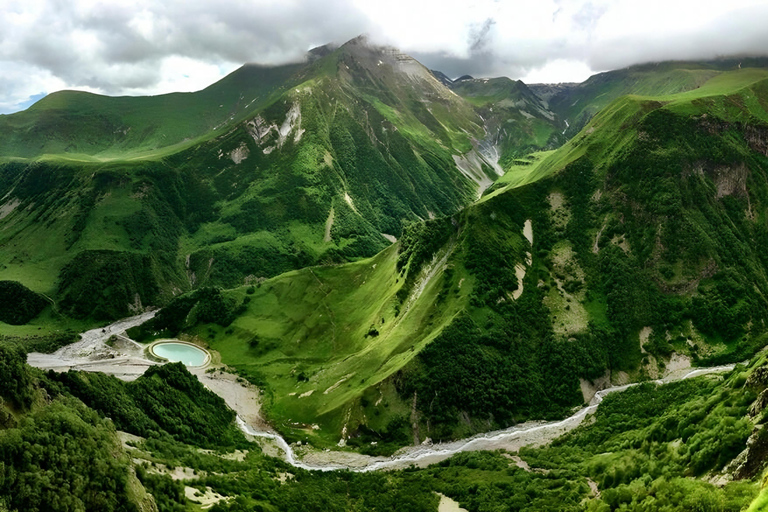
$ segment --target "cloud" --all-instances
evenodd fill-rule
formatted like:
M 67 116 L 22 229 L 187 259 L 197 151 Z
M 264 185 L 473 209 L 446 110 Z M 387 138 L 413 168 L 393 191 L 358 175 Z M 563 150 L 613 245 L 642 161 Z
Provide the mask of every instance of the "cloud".
M 703 59 L 732 54 L 764 54 L 768 49 L 768 7 L 763 0 L 644 0 L 537 0 L 390 0 L 386 2 L 363 0 L 108 0 L 5 0 L 0 6 L 4 26 L 0 36 L 0 113 L 23 107 L 34 95 L 63 88 L 75 88 L 109 94 L 154 94 L 179 90 L 195 90 L 207 85 L 246 62 L 277 64 L 299 61 L 310 47 L 332 42 L 341 43 L 364 32 L 373 40 L 398 46 L 432 68 L 454 76 L 469 74 L 476 76 L 545 77 L 567 81 L 581 78 L 585 69 L 597 72 L 643 62 L 670 59 Z
M 332 41 L 343 42 L 372 27 L 365 15 L 347 0 L 230 0 L 226 2 L 169 0 L 161 2 L 148 0 L 115 1 L 81 0 L 10 0 L 0 6 L 0 13 L 6 22 L 0 36 L 0 61 L 5 62 L 3 72 L 26 69 L 27 82 L 38 82 L 31 93 L 28 86 L 20 82 L 21 72 L 13 73 L 16 78 L 4 78 L 0 101 L 0 112 L 9 110 L 42 90 L 53 92 L 50 86 L 91 90 L 107 94 L 141 94 L 169 92 L 172 86 L 184 85 L 183 74 L 190 74 L 189 87 L 201 85 L 194 75 L 196 70 L 213 81 L 246 62 L 276 64 L 301 60 L 309 48 Z M 179 61 L 190 64 L 191 72 L 179 69 Z M 213 78 L 210 71 L 214 67 L 221 71 Z

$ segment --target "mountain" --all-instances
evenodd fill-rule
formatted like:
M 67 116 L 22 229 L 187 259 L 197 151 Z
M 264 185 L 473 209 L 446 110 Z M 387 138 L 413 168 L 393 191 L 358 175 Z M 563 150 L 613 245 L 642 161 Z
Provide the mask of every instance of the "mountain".
M 765 68 L 768 63 L 766 58 L 725 58 L 712 61 L 698 62 L 677 61 L 642 64 L 623 69 L 597 74 L 580 84 L 560 84 L 556 86 L 545 85 L 533 88 L 543 97 L 550 96 L 546 100 L 549 108 L 570 125 L 565 135 L 574 136 L 597 113 L 618 97 L 629 94 L 659 96 L 694 90 L 700 87 L 712 78 L 724 72 L 747 68 Z
M 338 262 L 373 255 L 401 234 L 402 222 L 451 214 L 477 197 L 501 172 L 480 150 L 484 122 L 471 106 L 442 85 L 424 66 L 394 49 L 374 46 L 361 37 L 340 47 L 317 50 L 306 63 L 272 68 L 245 66 L 202 92 L 149 98 L 110 98 L 68 91 L 48 96 L 26 111 L 0 119 L 2 145 L 0 237 L 0 277 L 14 280 L 55 300 L 59 312 L 75 318 L 111 319 L 169 300 L 173 295 L 203 285 L 234 286 L 319 262 Z
M 2 166 L 3 219 L 0 277 L 22 283 L 7 288 L 30 299 L 32 315 L 51 302 L 36 321 L 12 329 L 20 334 L 124 316 L 153 304 L 169 306 L 140 337 L 183 332 L 206 339 L 227 363 L 272 393 L 268 410 L 276 424 L 319 425 L 313 433 L 325 446 L 389 432 L 381 450 L 426 437 L 447 439 L 532 418 L 558 416 L 583 400 L 580 379 L 635 379 L 662 373 L 671 356 L 713 362 L 747 356 L 762 344 L 766 286 L 760 247 L 765 230 L 761 220 L 765 68 L 721 69 L 680 63 L 614 72 L 577 86 L 593 95 L 599 82 L 616 91 L 649 87 L 662 96 L 618 96 L 561 148 L 518 157 L 531 149 L 550 148 L 563 139 L 554 100 L 575 87 L 551 87 L 544 100 L 519 81 L 462 77 L 446 87 L 427 68 L 392 48 L 375 47 L 361 37 L 339 47 L 317 49 L 306 63 L 268 73 L 291 76 L 273 89 L 274 102 L 176 151 L 107 161 L 86 161 L 67 153 L 28 160 L 16 156 Z M 696 89 L 669 95 L 669 74 L 699 75 L 702 67 L 712 77 Z M 262 68 L 246 67 L 205 91 L 223 91 Z M 500 160 L 507 170 L 477 203 L 465 207 L 490 183 Z M 219 318 L 194 313 L 200 300 L 221 314 Z
M 77 91 L 59 91 L 45 97 L 24 111 L 9 115 L 0 115 L 0 156 L 6 158 L 36 158 L 46 155 L 67 155 L 68 160 L 100 161 L 141 157 L 147 158 L 183 148 L 197 138 L 210 136 L 225 126 L 229 126 L 273 102 L 300 79 L 297 75 L 307 64 L 296 64 L 276 67 L 245 65 L 220 81 L 201 91 L 193 93 L 176 93 L 145 97 L 111 97 Z
M 485 122 L 486 136 L 483 140 L 485 144 L 485 154 L 499 162 L 502 168 L 508 168 L 516 159 L 537 150 L 556 149 L 566 140 L 564 133 L 566 127 L 558 116 L 548 108 L 547 102 L 521 81 L 514 81 L 505 77 L 486 79 L 476 79 L 468 76 L 458 79 L 450 85 L 451 89 L 471 103 Z
M 765 507 L 766 421 L 768 278 L 768 69 L 762 59 L 644 65 L 598 75 L 582 84 L 528 85 L 504 78 L 448 80 L 401 53 L 358 38 L 340 47 L 319 47 L 302 63 L 276 68 L 246 66 L 202 92 L 163 98 L 110 98 L 67 92 L 46 98 L 25 112 L 0 118 L 4 144 L 0 174 L 0 320 L 0 463 L 0 509 L 182 510 L 203 497 L 217 510 L 434 510 L 448 496 L 470 511 L 504 507 L 517 510 L 760 510 Z M 84 327 L 151 306 L 164 306 L 151 321 L 128 332 L 139 341 L 186 335 L 207 344 L 220 361 L 262 390 L 264 415 L 288 441 L 321 449 L 342 448 L 341 461 L 357 454 L 389 455 L 404 445 L 448 441 L 526 422 L 567 417 L 607 386 L 650 381 L 607 397 L 588 422 L 545 447 L 503 446 L 516 452 L 465 452 L 427 468 L 388 472 L 311 472 L 270 457 L 246 441 L 234 423 L 235 413 L 179 364 L 153 367 L 132 383 L 90 372 L 42 373 L 24 365 L 24 351 L 50 349 L 72 341 Z M 657 378 L 684 375 L 692 366 L 737 363 L 730 372 L 658 386 Z
M 563 147 L 519 168 L 528 178 L 499 184 L 480 201 L 451 216 L 407 226 L 398 243 L 368 260 L 332 267 L 312 267 L 225 292 L 220 303 L 232 313 L 220 324 L 195 319 L 194 300 L 173 306 L 145 329 L 162 335 L 184 333 L 206 339 L 226 363 L 269 392 L 268 415 L 288 435 L 328 447 L 342 440 L 386 452 L 404 443 L 451 439 L 532 419 L 558 417 L 586 400 L 590 382 L 625 382 L 656 377 L 681 366 L 743 360 L 765 345 L 768 284 L 764 247 L 768 228 L 761 214 L 768 191 L 768 70 L 753 68 L 721 73 L 694 91 L 659 97 L 624 96 L 614 101 Z
M 450 86 L 453 82 L 453 80 L 443 73 L 437 70 L 430 70 L 434 77 L 444 85 L 450 87 Z

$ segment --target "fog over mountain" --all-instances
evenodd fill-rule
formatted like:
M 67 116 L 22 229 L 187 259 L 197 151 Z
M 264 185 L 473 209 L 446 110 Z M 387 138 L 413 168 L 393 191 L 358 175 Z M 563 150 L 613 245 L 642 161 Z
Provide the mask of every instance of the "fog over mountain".
M 505 76 L 530 82 L 581 81 L 596 72 L 643 62 L 676 59 L 707 59 L 724 55 L 763 54 L 768 47 L 768 6 L 764 0 L 736 0 L 732 2 L 654 1 L 640 3 L 627 0 L 548 0 L 540 2 L 478 0 L 474 2 L 440 2 L 433 0 L 370 2 L 362 0 L 308 0 L 287 2 L 272 0 L 233 0 L 224 4 L 207 0 L 175 1 L 11 0 L 0 5 L 4 28 L 0 36 L 0 114 L 21 110 L 47 93 L 62 89 L 78 89 L 113 95 L 153 94 L 201 89 L 247 62 L 277 64 L 301 60 L 309 48 L 329 42 L 341 43 L 364 32 L 374 41 L 391 44 L 411 54 L 431 68 L 440 69 L 448 75 Z

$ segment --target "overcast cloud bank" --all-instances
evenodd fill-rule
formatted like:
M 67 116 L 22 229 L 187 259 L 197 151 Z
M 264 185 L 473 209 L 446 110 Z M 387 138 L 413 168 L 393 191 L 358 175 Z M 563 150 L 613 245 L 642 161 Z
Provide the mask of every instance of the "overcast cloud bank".
M 450 75 L 505 76 L 530 82 L 582 81 L 592 73 L 650 61 L 712 58 L 737 54 L 768 55 L 768 3 L 764 0 L 733 0 L 726 2 L 667 0 L 544 0 L 535 2 L 512 0 L 437 1 L 431 0 L 267 0 L 187 1 L 9 0 L 0 5 L 4 28 L 0 37 L 0 114 L 21 110 L 44 94 L 63 89 L 78 89 L 112 95 L 137 95 L 202 89 L 246 62 L 279 64 L 301 60 L 309 48 L 331 42 L 339 44 L 365 32 L 373 41 L 397 46 L 430 67 Z

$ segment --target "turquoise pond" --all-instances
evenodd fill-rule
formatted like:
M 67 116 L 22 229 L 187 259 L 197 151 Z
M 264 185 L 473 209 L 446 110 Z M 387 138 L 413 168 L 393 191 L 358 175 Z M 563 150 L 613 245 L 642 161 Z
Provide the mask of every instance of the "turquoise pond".
M 207 354 L 206 352 L 194 346 L 182 343 L 177 343 L 170 342 L 166 343 L 158 343 L 152 347 L 152 351 L 155 355 L 166 359 L 172 362 L 181 362 L 187 366 L 201 366 L 206 362 Z

